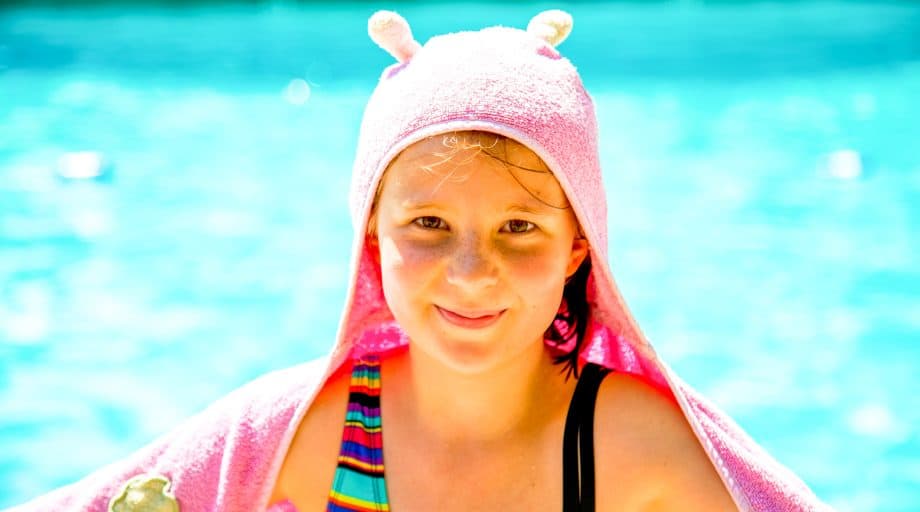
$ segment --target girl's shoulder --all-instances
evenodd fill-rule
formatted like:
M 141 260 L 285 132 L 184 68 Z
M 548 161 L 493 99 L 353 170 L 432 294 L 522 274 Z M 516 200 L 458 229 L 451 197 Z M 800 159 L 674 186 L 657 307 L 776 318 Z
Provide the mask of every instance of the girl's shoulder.
M 269 503 L 276 503 L 287 499 L 300 510 L 319 510 L 325 508 L 340 446 L 343 424 L 347 406 L 352 365 L 352 361 L 347 361 L 330 376 L 322 386 L 300 422 L 280 469 Z
M 606 483 L 597 487 L 598 503 L 613 502 L 604 498 L 605 494 L 628 495 L 635 497 L 637 510 L 656 504 L 664 509 L 697 510 L 736 510 L 732 500 L 677 403 L 671 395 L 654 387 L 639 376 L 614 371 L 605 378 L 598 392 L 595 414 L 595 445 L 597 481 Z

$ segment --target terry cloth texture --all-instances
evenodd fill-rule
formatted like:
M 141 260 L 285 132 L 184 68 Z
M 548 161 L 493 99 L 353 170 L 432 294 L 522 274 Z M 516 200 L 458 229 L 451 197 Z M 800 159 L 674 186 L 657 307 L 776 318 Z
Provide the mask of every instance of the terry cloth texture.
M 260 378 L 133 455 L 63 489 L 18 508 L 14 511 L 104 511 L 131 478 L 147 475 L 166 478 L 182 512 L 248 512 L 265 510 L 284 456 L 303 415 L 324 382 L 350 356 L 401 346 L 408 341 L 384 302 L 380 272 L 365 244 L 365 231 L 374 194 L 386 166 L 401 150 L 424 138 L 457 130 L 482 130 L 504 135 L 523 143 L 543 159 L 561 184 L 590 244 L 592 267 L 587 290 L 591 319 L 581 360 L 637 375 L 675 399 L 740 510 L 786 512 L 827 510 L 804 483 L 759 448 L 733 421 L 681 380 L 656 354 L 630 314 L 615 284 L 607 253 L 606 199 L 601 176 L 594 105 L 574 66 L 553 47 L 562 38 L 552 23 L 533 23 L 528 30 L 500 27 L 435 36 L 421 46 L 413 40 L 405 22 L 391 13 L 371 33 L 401 61 L 385 69 L 368 104 L 361 127 L 350 195 L 351 214 L 356 233 L 352 247 L 350 286 L 331 357 Z M 282 503 L 275 510 L 291 510 L 290 504 Z
M 338 343 L 331 357 L 335 367 L 353 350 L 379 352 L 408 342 L 389 310 L 383 294 L 379 267 L 365 242 L 368 219 L 377 188 L 388 164 L 405 148 L 425 138 L 459 130 L 480 130 L 503 135 L 520 142 L 539 155 L 554 174 L 568 198 L 590 246 L 592 269 L 586 289 L 591 318 L 580 360 L 635 374 L 675 398 L 740 510 L 816 510 L 823 507 L 806 485 L 757 446 L 734 422 L 679 379 L 657 355 L 635 321 L 618 290 L 608 259 L 607 208 L 598 151 L 598 129 L 593 102 L 574 67 L 540 32 L 540 25 L 532 23 L 528 30 L 500 27 L 435 36 L 415 51 L 390 52 L 402 60 L 384 70 L 366 108 L 361 126 L 350 194 L 351 217 L 355 228 L 350 293 L 340 323 Z M 391 13 L 392 26 L 404 25 L 403 34 L 411 34 L 405 21 Z M 379 44 L 389 50 L 386 39 Z

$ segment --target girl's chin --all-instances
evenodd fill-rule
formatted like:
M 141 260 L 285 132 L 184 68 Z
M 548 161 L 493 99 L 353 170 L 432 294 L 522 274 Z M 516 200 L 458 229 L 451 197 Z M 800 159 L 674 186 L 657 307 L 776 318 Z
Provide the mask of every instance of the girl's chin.
M 507 350 L 513 347 L 504 347 L 505 350 L 500 350 L 500 340 L 465 339 L 443 340 L 432 342 L 410 342 L 410 346 L 415 350 L 423 352 L 427 358 L 433 359 L 448 369 L 461 374 L 478 374 L 509 363 L 520 358 L 526 347 L 517 347 L 517 350 Z M 538 342 L 542 349 L 542 342 Z

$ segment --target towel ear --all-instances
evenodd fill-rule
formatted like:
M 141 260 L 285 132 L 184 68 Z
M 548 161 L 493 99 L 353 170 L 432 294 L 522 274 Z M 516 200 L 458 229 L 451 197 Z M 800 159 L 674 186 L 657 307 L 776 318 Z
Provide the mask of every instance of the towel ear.
M 572 16 L 561 10 L 549 10 L 540 13 L 532 18 L 527 28 L 528 32 L 544 40 L 554 47 L 557 46 L 564 41 L 572 30 L 573 22 Z
M 400 62 L 404 62 L 410 59 L 421 46 L 413 37 L 408 22 L 396 12 L 390 11 L 378 11 L 372 15 L 368 22 L 368 32 L 372 40 L 389 53 Z

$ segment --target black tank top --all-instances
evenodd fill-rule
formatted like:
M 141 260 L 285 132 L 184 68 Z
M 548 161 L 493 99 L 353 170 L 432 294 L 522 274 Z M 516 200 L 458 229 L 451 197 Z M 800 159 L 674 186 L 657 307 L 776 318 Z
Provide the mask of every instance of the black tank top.
M 342 443 L 334 480 L 326 511 L 342 512 L 371 510 L 383 512 L 389 510 L 384 474 L 380 401 L 381 386 L 379 358 L 375 355 L 356 361 L 352 370 L 348 405 Z M 563 443 L 563 512 L 595 512 L 595 491 L 593 430 L 595 403 L 600 384 L 611 370 L 589 363 L 582 369 L 567 412 Z
M 595 512 L 595 485 L 593 428 L 596 397 L 601 383 L 611 370 L 589 362 L 582 370 L 567 413 L 563 443 L 563 512 Z

